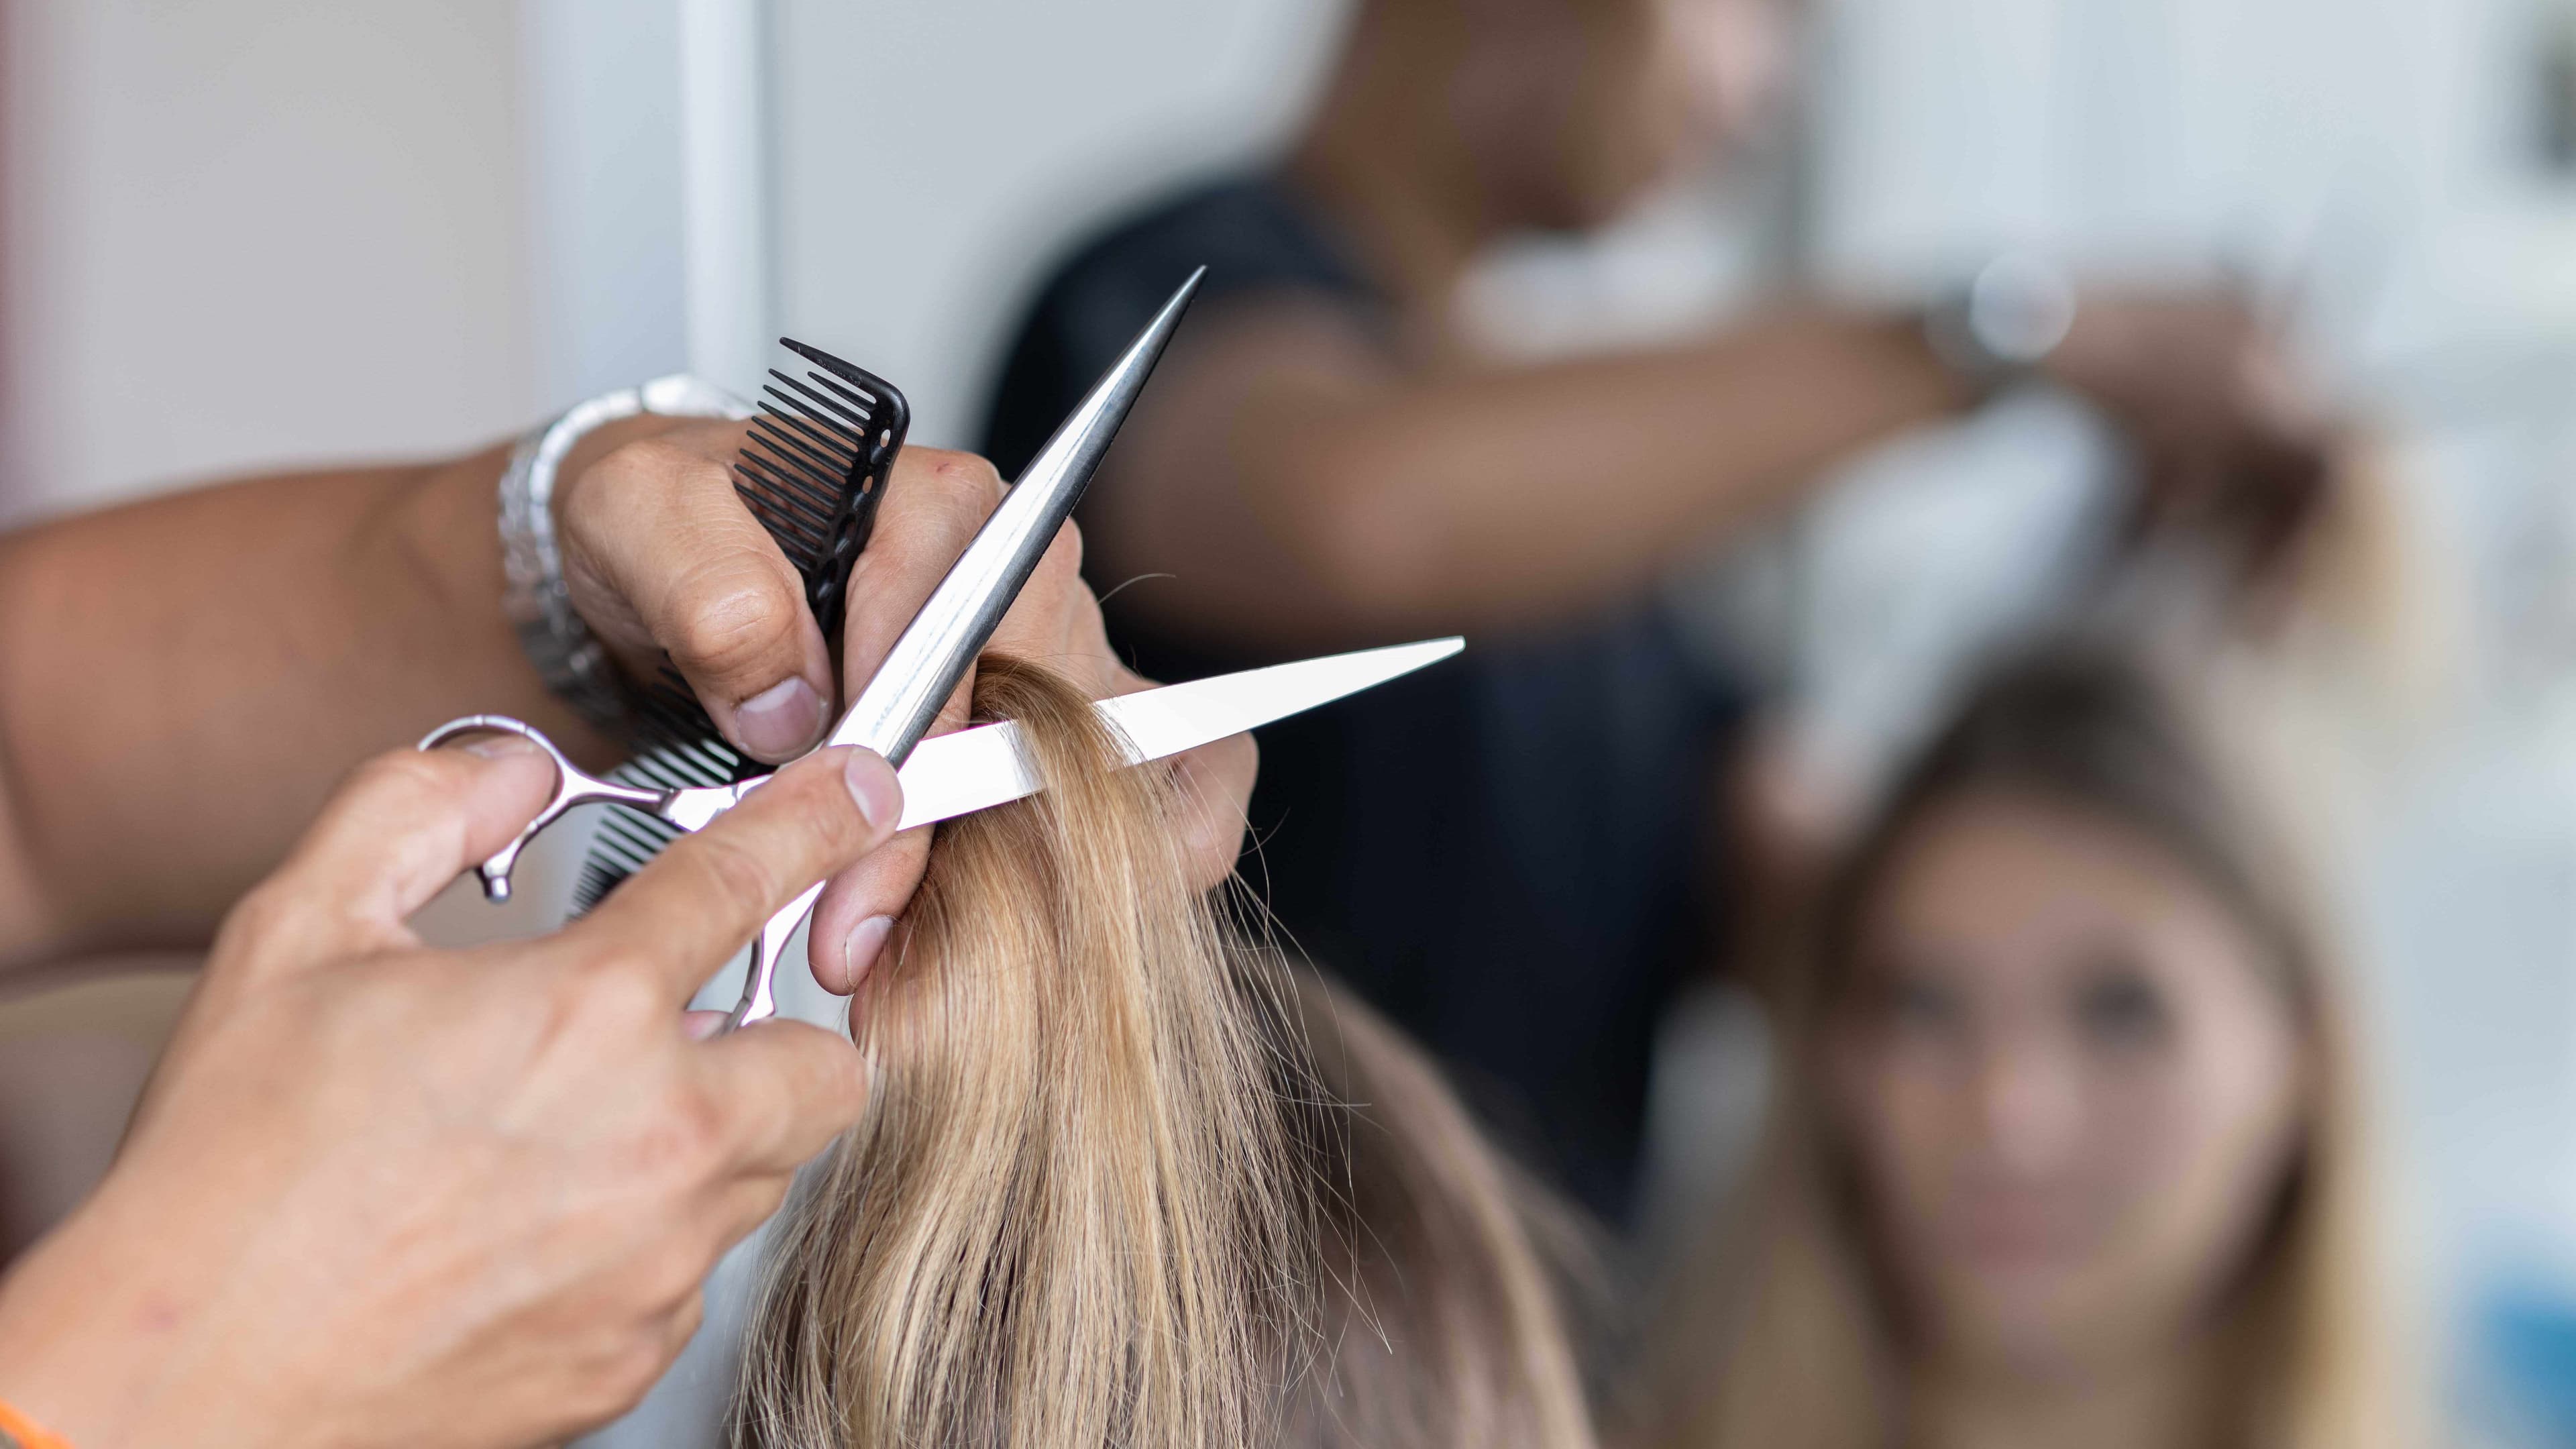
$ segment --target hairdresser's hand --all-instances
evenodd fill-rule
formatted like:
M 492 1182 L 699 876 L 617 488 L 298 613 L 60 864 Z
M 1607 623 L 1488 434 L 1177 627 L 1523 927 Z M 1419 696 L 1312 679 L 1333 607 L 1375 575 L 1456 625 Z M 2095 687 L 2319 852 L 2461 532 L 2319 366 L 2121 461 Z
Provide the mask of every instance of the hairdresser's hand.
M 2275 564 L 2321 509 L 2334 475 L 2335 432 L 2325 409 L 2274 331 L 2242 302 L 2215 293 L 2199 296 L 2095 293 L 2082 298 L 2073 328 L 2045 366 L 2051 379 L 2094 402 L 2138 449 L 2145 476 L 2136 523 L 2143 530 L 2182 526 L 2215 534 L 2253 571 Z
M 814 744 L 860 687 L 999 501 L 1003 485 L 991 466 L 973 455 L 909 447 L 899 458 L 871 538 L 851 581 L 839 681 L 792 567 L 734 493 L 728 465 L 744 438 L 743 424 L 638 421 L 627 434 L 603 433 L 594 454 L 570 458 L 558 497 L 568 583 L 575 606 L 609 645 L 640 670 L 666 651 L 731 740 L 759 759 L 786 759 Z M 1098 698 L 1147 687 L 1110 651 L 1096 599 L 1082 580 L 1080 534 L 1068 524 L 997 630 L 990 648 L 1057 669 Z M 835 991 L 851 991 L 882 945 L 927 865 L 928 832 L 921 830 L 834 883 L 817 906 L 811 957 L 817 980 Z M 1171 763 L 1189 807 L 1175 827 L 1189 843 L 1208 886 L 1232 870 L 1258 757 L 1248 735 L 1195 750 Z M 934 733 L 963 726 L 971 678 L 960 687 Z
M 548 939 L 471 951 L 426 951 L 403 924 L 412 911 L 533 816 L 550 768 L 524 746 L 501 740 L 490 757 L 460 749 L 380 758 L 340 792 L 288 862 L 234 911 L 117 1165 L 99 1192 L 0 1287 L 0 1394 L 85 1449 L 151 1445 L 502 1446 L 554 1441 L 621 1412 L 641 1396 L 698 1322 L 701 1282 L 719 1254 L 776 1208 L 795 1169 L 858 1117 L 867 1089 L 861 1058 L 843 1037 L 793 1022 L 766 1023 L 711 1043 L 693 1039 L 680 1010 L 691 992 L 797 890 L 882 845 L 900 811 L 900 784 L 875 755 L 838 750 L 793 765 L 708 830 L 673 847 L 596 913 Z

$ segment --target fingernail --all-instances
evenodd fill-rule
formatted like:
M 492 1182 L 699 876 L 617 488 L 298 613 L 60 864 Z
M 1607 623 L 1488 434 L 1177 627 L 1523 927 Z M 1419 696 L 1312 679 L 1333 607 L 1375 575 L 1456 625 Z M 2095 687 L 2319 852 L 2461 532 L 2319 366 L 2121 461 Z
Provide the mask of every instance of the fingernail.
M 742 745 L 754 755 L 772 762 L 789 758 L 810 746 L 819 735 L 824 710 L 816 690 L 801 677 L 791 677 L 737 705 L 734 722 Z
M 529 739 L 514 733 L 497 733 L 470 738 L 458 746 L 464 751 L 486 759 L 500 759 L 524 756 L 538 752 L 538 747 Z
M 867 919 L 851 931 L 843 946 L 845 977 L 855 988 L 864 978 L 881 952 L 894 924 L 891 917 L 880 915 Z
M 865 749 L 851 749 L 844 763 L 845 783 L 863 816 L 871 826 L 891 830 L 901 818 L 902 790 L 897 774 L 878 753 Z

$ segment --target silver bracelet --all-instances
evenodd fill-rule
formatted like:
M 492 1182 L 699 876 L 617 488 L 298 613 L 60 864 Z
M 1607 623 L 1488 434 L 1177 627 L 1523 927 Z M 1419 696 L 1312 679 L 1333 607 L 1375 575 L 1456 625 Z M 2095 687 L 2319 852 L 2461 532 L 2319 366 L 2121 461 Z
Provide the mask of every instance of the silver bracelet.
M 505 573 L 504 607 L 525 652 L 549 689 L 594 725 L 622 734 L 630 718 L 626 689 L 607 651 L 570 603 L 552 508 L 559 465 L 582 438 L 605 424 L 645 414 L 676 417 L 745 419 L 753 414 L 750 406 L 711 384 L 684 374 L 675 374 L 585 401 L 546 425 L 526 433 L 514 449 L 499 484 L 499 530 Z

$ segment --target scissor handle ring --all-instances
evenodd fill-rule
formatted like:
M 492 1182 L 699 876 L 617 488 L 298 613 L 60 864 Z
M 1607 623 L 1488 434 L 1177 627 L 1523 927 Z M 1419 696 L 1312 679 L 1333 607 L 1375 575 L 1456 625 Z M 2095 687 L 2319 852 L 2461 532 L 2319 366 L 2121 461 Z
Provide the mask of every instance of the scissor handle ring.
M 547 735 L 522 720 L 503 715 L 473 715 L 445 723 L 424 736 L 417 747 L 424 751 L 437 748 L 461 736 L 476 733 L 509 733 L 530 741 L 546 754 L 555 769 L 556 784 L 546 805 L 500 850 L 474 868 L 487 899 L 497 904 L 509 900 L 512 874 L 520 854 L 536 835 L 578 805 L 600 802 L 625 804 L 657 813 L 667 799 L 667 792 L 627 786 L 592 776 L 570 762 Z

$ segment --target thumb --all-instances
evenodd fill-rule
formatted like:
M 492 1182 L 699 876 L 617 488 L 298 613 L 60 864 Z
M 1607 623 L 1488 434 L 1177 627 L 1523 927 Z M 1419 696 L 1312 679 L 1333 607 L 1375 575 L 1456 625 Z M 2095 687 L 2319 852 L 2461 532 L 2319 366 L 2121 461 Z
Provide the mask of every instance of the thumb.
M 404 921 L 464 871 L 498 851 L 543 808 L 555 783 L 553 763 L 536 746 L 518 736 L 495 734 L 434 751 L 404 750 L 381 755 L 361 766 L 335 794 L 280 868 L 243 898 L 224 923 L 213 966 L 268 977 L 313 968 L 346 958 L 416 943 Z

